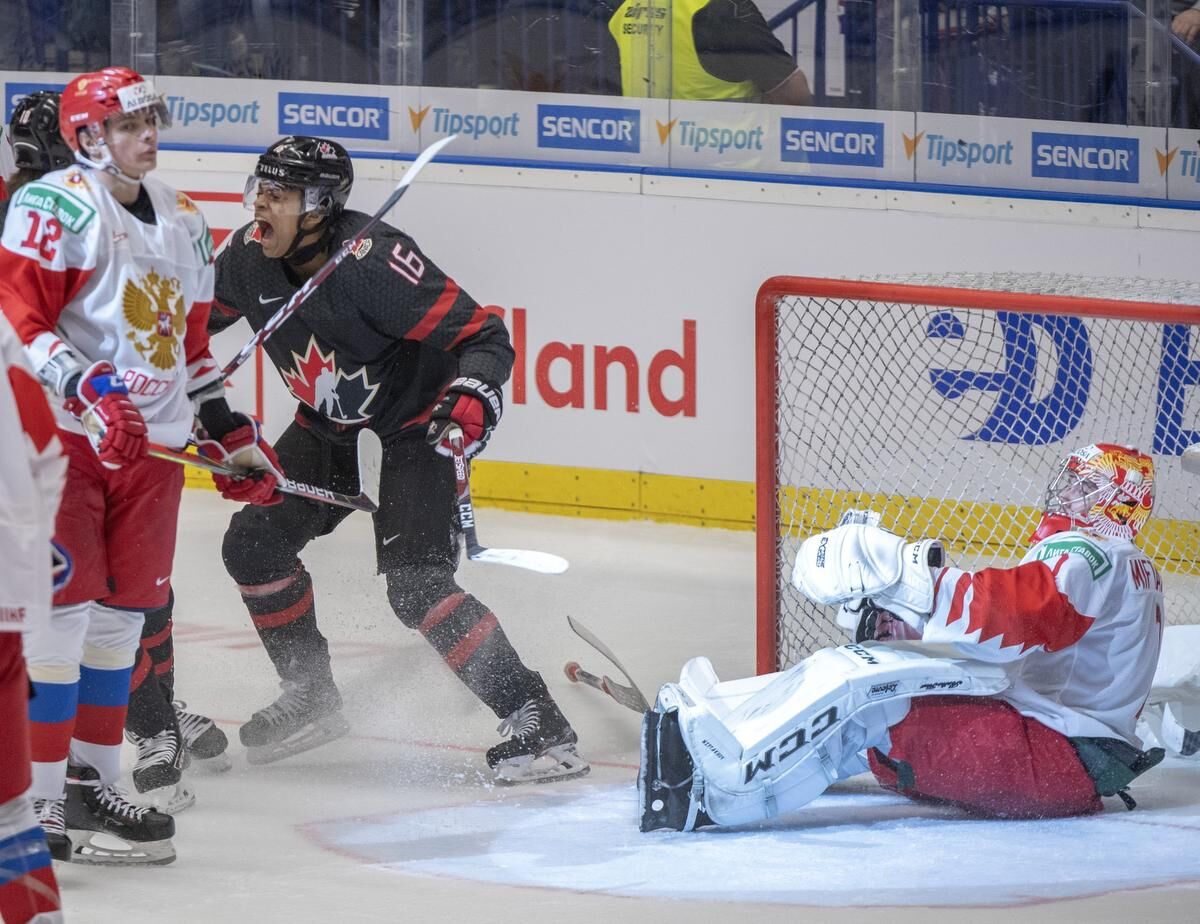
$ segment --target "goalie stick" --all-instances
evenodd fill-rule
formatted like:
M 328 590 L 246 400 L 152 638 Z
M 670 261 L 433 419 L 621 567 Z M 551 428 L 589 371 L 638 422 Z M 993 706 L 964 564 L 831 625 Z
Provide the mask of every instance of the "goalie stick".
M 622 705 L 638 713 L 644 713 L 650 709 L 649 704 L 641 691 L 612 651 L 585 626 L 568 614 L 567 620 L 572 631 L 612 663 L 629 685 L 618 684 L 606 675 L 598 677 L 582 669 L 577 662 L 571 661 L 563 667 L 567 677 L 573 682 L 583 683 L 605 693 Z
M 372 513 L 378 510 L 379 491 L 382 457 L 382 447 L 378 436 L 371 429 L 359 430 L 357 449 L 360 492 L 356 495 L 349 495 L 304 483 L 285 477 L 278 487 L 279 492 L 295 495 L 314 501 Z M 172 449 L 151 443 L 149 453 L 152 457 L 204 469 L 214 473 L 245 477 L 252 474 L 251 470 L 234 467 L 200 455 Z
M 532 550 L 488 548 L 480 545 L 476 532 L 475 519 L 469 484 L 469 467 L 463 449 L 463 436 L 460 427 L 454 426 L 447 431 L 455 473 L 459 523 L 464 539 L 469 560 L 519 567 L 545 574 L 562 574 L 569 568 L 569 561 L 553 554 Z
M 457 135 L 450 135 L 435 142 L 423 150 L 408 168 L 394 190 L 382 205 L 352 239 L 343 243 L 242 348 L 221 372 L 221 380 L 225 381 L 254 354 L 255 350 L 287 320 L 350 253 L 354 252 L 386 215 L 399 201 L 424 167 L 447 145 L 455 139 Z

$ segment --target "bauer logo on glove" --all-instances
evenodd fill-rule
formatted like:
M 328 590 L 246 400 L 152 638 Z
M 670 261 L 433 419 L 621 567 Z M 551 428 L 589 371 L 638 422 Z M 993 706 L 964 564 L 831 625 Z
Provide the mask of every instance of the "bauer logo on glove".
M 461 429 L 463 436 L 463 455 L 469 458 L 483 450 L 501 416 L 503 407 L 500 389 L 478 379 L 466 377 L 460 377 L 451 382 L 430 413 L 427 441 L 435 446 L 440 454 L 449 456 L 453 454 L 448 432 L 454 427 Z

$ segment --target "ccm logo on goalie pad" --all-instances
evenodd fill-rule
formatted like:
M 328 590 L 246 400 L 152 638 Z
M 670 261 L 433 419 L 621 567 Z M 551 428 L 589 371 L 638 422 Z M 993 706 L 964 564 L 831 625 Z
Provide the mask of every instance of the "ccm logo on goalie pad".
M 835 724 L 839 714 L 836 706 L 832 706 L 814 718 L 810 724 L 788 733 L 763 751 L 760 757 L 752 758 L 744 763 L 744 783 L 749 783 L 761 771 L 766 771 L 792 758 L 806 746 L 815 743 L 816 739 Z

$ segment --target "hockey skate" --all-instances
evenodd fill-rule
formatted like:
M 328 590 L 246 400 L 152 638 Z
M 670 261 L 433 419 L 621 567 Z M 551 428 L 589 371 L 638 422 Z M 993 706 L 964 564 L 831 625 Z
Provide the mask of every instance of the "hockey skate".
M 125 736 L 137 748 L 138 760 L 132 772 L 133 785 L 141 797 L 136 800 L 136 804 L 148 806 L 171 815 L 177 814 L 195 803 L 195 793 L 182 783 L 182 772 L 189 764 L 189 759 L 180 730 L 172 726 L 151 737 L 143 738 L 126 730 Z
M 576 750 L 577 736 L 554 702 L 549 699 L 528 701 L 504 720 L 497 729 L 501 735 L 512 735 L 509 739 L 489 749 L 486 754 L 487 763 L 494 773 L 496 782 L 503 784 L 558 781 L 587 775 L 591 766 Z
M 167 814 L 135 805 L 127 800 L 118 788 L 102 784 L 96 770 L 89 767 L 69 767 L 67 775 L 67 794 L 64 817 L 66 830 L 72 846 L 72 862 L 111 865 L 162 865 L 175 861 L 176 855 L 171 839 L 174 834 L 174 820 Z
M 214 773 L 228 771 L 232 766 L 232 761 L 227 753 L 228 739 L 224 732 L 207 716 L 187 711 L 185 702 L 175 700 L 173 707 L 187 753 L 191 761 L 192 768 Z
M 317 747 L 348 734 L 349 725 L 341 714 L 342 700 L 334 682 L 330 679 L 285 680 L 281 682 L 283 692 L 275 702 L 253 714 L 252 719 L 239 729 L 241 743 L 247 748 L 247 762 L 256 765 L 273 762 Z
M 71 859 L 71 842 L 67 835 L 64 818 L 65 799 L 34 799 L 34 812 L 45 836 L 49 851 L 53 859 L 66 862 Z

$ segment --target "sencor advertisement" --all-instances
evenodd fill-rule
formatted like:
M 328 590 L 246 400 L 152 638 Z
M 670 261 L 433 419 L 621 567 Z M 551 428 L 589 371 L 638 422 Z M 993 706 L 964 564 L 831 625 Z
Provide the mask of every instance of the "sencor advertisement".
M 155 80 L 174 121 L 162 144 L 240 150 L 264 148 L 282 134 L 310 134 L 336 139 L 352 151 L 412 153 L 445 136 L 458 135 L 451 157 L 743 173 L 875 180 L 883 183 L 975 187 L 994 193 L 1007 189 L 1149 199 L 1200 200 L 1200 133 L 1158 129 L 920 113 L 611 97 L 460 88 L 392 87 L 161 76 Z M 72 75 L 0 72 L 5 80 L 6 117 L 17 99 L 37 89 L 61 87 Z
M 1163 148 L 1166 130 L 1024 120 L 918 113 L 915 133 L 905 136 L 905 156 L 913 162 L 917 183 L 1016 189 L 1050 190 L 1144 198 L 1166 198 L 1166 183 L 1162 172 L 1155 168 L 1154 151 Z

